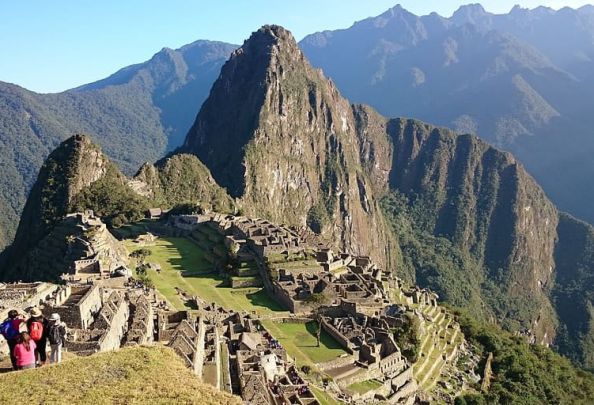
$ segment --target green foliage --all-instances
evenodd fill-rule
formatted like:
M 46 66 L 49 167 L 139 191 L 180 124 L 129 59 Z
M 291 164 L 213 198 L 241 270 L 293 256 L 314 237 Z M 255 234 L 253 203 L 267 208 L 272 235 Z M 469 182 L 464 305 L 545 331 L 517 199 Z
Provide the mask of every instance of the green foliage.
M 554 403 L 562 404 L 579 403 L 585 404 L 594 402 L 594 375 L 575 367 L 566 359 L 543 346 L 527 344 L 522 337 L 514 336 L 496 326 L 477 321 L 475 316 L 464 310 L 456 310 L 455 312 L 465 337 L 484 358 L 490 351 L 494 355 L 492 364 L 493 378 L 488 393 L 465 395 L 455 403 L 464 404 L 503 403 L 510 404 L 514 403 L 531 404 Z
M 308 227 L 317 234 L 321 234 L 324 228 L 328 224 L 329 218 L 328 211 L 323 203 L 319 203 L 310 208 L 308 212 L 306 222 Z
M 561 325 L 557 333 L 555 344 L 557 349 L 577 363 L 590 370 L 594 370 L 594 230 L 587 224 L 577 220 L 565 214 L 561 214 L 558 227 L 559 241 L 556 251 L 556 262 L 558 270 L 552 293 L 555 307 L 559 316 Z
M 118 174 L 115 166 L 110 166 L 106 175 L 83 190 L 75 197 L 71 204 L 70 212 L 78 212 L 90 209 L 94 211 L 96 215 L 100 216 L 110 226 L 117 227 L 143 219 L 149 207 L 148 201 L 135 193 L 126 185 L 125 179 Z
M 130 255 L 130 257 L 137 259 L 139 262 L 143 262 L 146 258 L 152 254 L 152 251 L 149 249 L 143 248 L 133 251 Z
M 420 322 L 418 318 L 409 314 L 406 314 L 404 325 L 396 330 L 394 330 L 394 338 L 396 343 L 401 350 L 403 355 L 405 356 L 410 363 L 415 363 L 418 359 L 421 348 L 421 340 L 419 339 L 420 333 Z
M 147 271 L 151 268 L 150 267 L 147 263 L 142 263 L 137 266 L 136 271 L 136 278 L 142 282 L 146 287 L 150 288 L 154 288 L 155 286 L 154 282 L 153 281 Z
M 324 304 L 329 302 L 329 298 L 323 293 L 313 293 L 307 298 L 307 302 L 313 303 L 316 304 Z
M 455 246 L 446 238 L 433 235 L 422 228 L 422 213 L 416 211 L 414 206 L 410 206 L 407 198 L 396 192 L 392 192 L 384 197 L 381 202 L 381 206 L 397 240 L 402 253 L 401 262 L 397 269 L 399 276 L 436 291 L 442 299 L 457 306 L 474 308 L 482 312 L 484 307 L 481 297 L 481 284 L 482 278 L 478 266 L 469 253 L 461 250 Z
M 168 213 L 168 215 L 192 215 L 203 214 L 205 210 L 200 204 L 190 203 L 182 203 L 174 206 Z
M 156 206 L 171 207 L 186 213 L 192 213 L 196 210 L 203 212 L 205 208 L 211 209 L 216 212 L 229 213 L 235 213 L 235 204 L 232 198 L 213 180 L 209 170 L 196 156 L 185 154 L 177 154 L 158 162 L 156 169 L 144 167 L 137 177 L 147 183 L 154 193 L 152 197 L 153 202 Z

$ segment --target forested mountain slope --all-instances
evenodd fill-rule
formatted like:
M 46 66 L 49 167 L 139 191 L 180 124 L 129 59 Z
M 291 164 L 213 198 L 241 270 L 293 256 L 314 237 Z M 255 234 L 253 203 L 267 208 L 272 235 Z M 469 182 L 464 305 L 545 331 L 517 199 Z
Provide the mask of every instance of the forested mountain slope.
M 181 143 L 221 66 L 235 46 L 218 42 L 198 41 L 176 50 L 165 48 L 147 62 L 125 68 L 104 80 L 61 93 L 53 94 L 38 94 L 11 84 L 0 83 L 0 164 L 4 170 L 0 180 L 0 208 L 4 214 L 0 217 L 0 250 L 12 240 L 28 193 L 45 158 L 60 142 L 76 133 L 86 133 L 102 146 L 107 155 L 127 174 L 133 174 L 143 162 L 156 160 Z

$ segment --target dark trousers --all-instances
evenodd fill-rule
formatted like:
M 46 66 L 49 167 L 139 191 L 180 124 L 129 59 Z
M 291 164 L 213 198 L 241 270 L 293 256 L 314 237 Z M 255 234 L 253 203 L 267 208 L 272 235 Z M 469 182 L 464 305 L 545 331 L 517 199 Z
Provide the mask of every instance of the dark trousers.
M 35 342 L 36 344 L 36 350 L 35 348 L 36 357 L 39 361 L 41 363 L 45 363 L 47 359 L 46 347 L 47 345 L 47 340 L 48 339 L 44 338 L 40 340 Z
M 7 341 L 9 348 L 11 362 L 12 364 L 13 370 L 17 370 L 18 369 L 17 365 L 17 361 L 14 353 L 16 344 L 17 344 L 16 339 L 10 339 L 12 340 L 7 340 Z

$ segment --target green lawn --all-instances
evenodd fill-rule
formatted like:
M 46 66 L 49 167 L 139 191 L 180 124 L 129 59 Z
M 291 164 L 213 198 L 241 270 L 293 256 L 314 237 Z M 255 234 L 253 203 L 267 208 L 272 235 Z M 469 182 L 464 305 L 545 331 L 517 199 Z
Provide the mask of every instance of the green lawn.
M 151 254 L 146 261 L 161 264 L 162 271 L 158 273 L 149 269 L 148 274 L 158 290 L 167 300 L 174 307 L 181 310 L 186 308 L 183 301 L 178 296 L 175 287 L 181 288 L 191 295 L 195 295 L 208 302 L 214 302 L 229 309 L 238 310 L 257 311 L 261 313 L 283 312 L 283 308 L 270 298 L 263 290 L 255 288 L 241 289 L 234 289 L 222 285 L 225 280 L 213 271 L 213 266 L 204 257 L 204 250 L 189 238 L 158 238 L 152 246 L 142 246 L 151 251 Z M 129 252 L 141 247 L 128 240 L 127 245 Z
M 320 347 L 317 347 L 317 341 L 316 337 L 317 327 L 316 322 L 313 321 L 306 324 L 294 323 L 278 323 L 267 320 L 263 322 L 265 327 L 281 344 L 287 351 L 290 356 L 296 359 L 298 365 L 321 363 L 332 360 L 346 353 L 339 344 L 339 343 L 324 331 L 322 331 L 321 338 Z
M 376 380 L 366 380 L 368 381 L 363 381 L 351 384 L 348 387 L 349 390 L 356 392 L 360 394 L 364 394 L 369 391 L 372 390 L 376 389 L 382 386 L 382 383 Z
M 320 405 L 339 405 L 344 403 L 335 399 L 329 395 L 324 391 L 321 389 L 310 385 L 310 388 L 320 403 Z

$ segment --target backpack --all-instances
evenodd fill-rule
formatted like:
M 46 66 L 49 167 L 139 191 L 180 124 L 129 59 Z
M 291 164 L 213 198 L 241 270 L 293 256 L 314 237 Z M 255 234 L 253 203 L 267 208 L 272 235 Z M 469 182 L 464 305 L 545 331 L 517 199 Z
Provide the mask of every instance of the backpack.
M 50 328 L 49 332 L 49 336 L 48 336 L 50 344 L 54 345 L 63 343 L 63 337 L 62 328 L 64 328 L 60 325 L 52 325 Z
M 19 334 L 18 328 L 15 328 L 14 321 L 13 319 L 6 319 L 0 326 L 0 332 L 5 339 L 8 340 L 14 340 Z
M 40 321 L 34 321 L 30 323 L 30 328 L 29 332 L 30 336 L 34 341 L 38 341 L 42 339 L 44 330 L 43 323 Z

